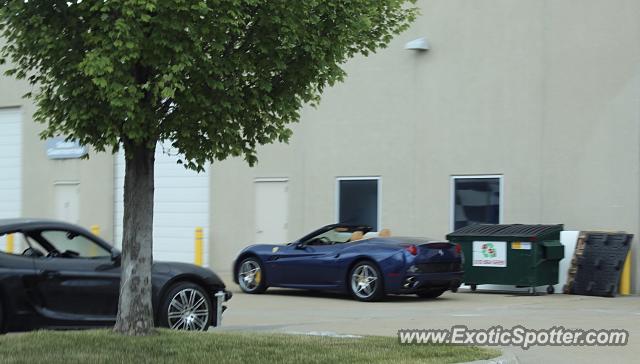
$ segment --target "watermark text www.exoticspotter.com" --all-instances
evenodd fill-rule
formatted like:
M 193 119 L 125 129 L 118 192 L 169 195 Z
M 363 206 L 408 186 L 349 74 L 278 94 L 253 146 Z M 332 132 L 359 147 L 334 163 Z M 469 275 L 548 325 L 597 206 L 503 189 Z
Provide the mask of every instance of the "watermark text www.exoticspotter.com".
M 525 349 L 535 346 L 623 346 L 628 343 L 629 333 L 625 330 L 568 329 L 561 326 L 555 326 L 549 329 L 529 329 L 522 326 L 515 326 L 511 328 L 504 328 L 500 326 L 494 326 L 488 329 L 471 329 L 463 325 L 458 325 L 448 329 L 436 329 L 414 330 L 403 329 L 398 331 L 398 336 L 400 344 L 427 344 L 431 343 L 438 344 L 465 345 L 496 346 L 518 346 Z

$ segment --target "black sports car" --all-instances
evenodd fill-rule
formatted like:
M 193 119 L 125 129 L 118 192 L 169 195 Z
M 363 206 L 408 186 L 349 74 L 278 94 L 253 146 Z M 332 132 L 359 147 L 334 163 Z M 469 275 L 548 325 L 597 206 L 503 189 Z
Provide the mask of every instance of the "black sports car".
M 108 326 L 114 324 L 117 312 L 120 282 L 120 252 L 99 237 L 80 227 L 63 222 L 29 219 L 0 220 L 0 240 L 11 240 L 15 254 L 0 252 L 0 332 L 27 330 L 37 328 L 74 328 Z M 156 325 L 174 329 L 191 330 L 204 330 L 217 325 L 217 294 L 225 301 L 231 298 L 231 293 L 226 291 L 224 283 L 212 270 L 189 264 L 154 262 L 152 269 L 152 287 L 153 303 Z

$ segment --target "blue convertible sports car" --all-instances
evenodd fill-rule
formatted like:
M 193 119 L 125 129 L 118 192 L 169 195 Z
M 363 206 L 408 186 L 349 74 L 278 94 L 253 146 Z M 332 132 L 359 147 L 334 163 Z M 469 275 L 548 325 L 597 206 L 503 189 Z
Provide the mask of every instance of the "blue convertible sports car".
M 340 224 L 333 224 L 321 228 L 287 245 L 275 245 L 261 244 L 248 247 L 241 251 L 233 266 L 234 280 L 245 293 L 262 293 L 269 287 L 278 287 L 348 292 L 359 301 L 373 301 L 381 299 L 387 294 L 415 294 L 421 297 L 436 298 L 449 289 L 455 292 L 460 285 L 463 275 L 461 246 L 452 243 L 422 238 L 392 237 L 386 229 L 376 233 L 371 233 L 372 228 L 367 226 Z

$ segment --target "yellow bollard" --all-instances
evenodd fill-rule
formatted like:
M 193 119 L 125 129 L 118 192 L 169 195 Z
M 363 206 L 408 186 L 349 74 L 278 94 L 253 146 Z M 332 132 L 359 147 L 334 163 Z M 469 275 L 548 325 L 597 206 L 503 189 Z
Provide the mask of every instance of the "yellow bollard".
M 629 251 L 624 264 L 620 280 L 619 291 L 621 295 L 629 295 L 631 290 L 631 251 Z
M 199 266 L 203 266 L 203 228 L 198 226 L 195 230 L 195 264 Z
M 14 235 L 12 234 L 8 234 L 6 238 L 6 252 L 9 253 L 13 254 L 14 252 Z
M 98 254 L 98 247 L 94 244 L 93 243 L 90 247 L 90 251 L 89 253 L 90 257 L 96 257 Z M 92 225 L 90 228 L 90 230 L 94 235 L 99 236 L 100 234 L 100 226 L 98 225 Z

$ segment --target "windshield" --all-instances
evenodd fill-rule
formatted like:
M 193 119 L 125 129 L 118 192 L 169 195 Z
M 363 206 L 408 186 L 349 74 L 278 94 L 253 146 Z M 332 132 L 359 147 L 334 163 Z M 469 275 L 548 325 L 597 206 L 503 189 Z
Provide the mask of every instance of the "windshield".
M 311 234 L 301 240 L 302 243 L 310 245 L 318 245 L 339 244 L 361 239 L 364 234 L 371 230 L 371 228 L 366 226 L 337 226 L 328 230 L 320 231 L 316 234 Z M 354 234 L 359 237 L 354 240 Z
M 343 243 L 348 242 L 351 238 L 352 232 L 347 230 L 343 228 L 335 228 L 317 236 L 316 235 L 316 239 L 322 238 L 326 238 L 330 241 L 334 243 Z

